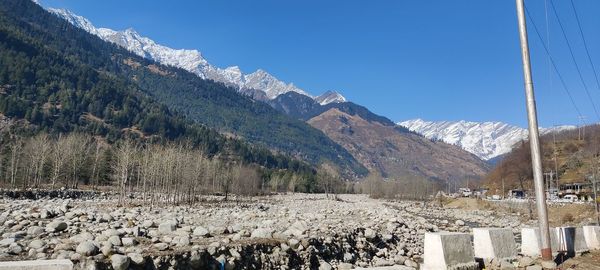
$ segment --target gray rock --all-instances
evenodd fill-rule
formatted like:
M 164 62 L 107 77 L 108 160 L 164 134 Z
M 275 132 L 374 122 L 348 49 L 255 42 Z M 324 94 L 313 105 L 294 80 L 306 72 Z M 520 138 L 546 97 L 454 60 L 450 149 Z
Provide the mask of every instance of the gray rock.
M 158 249 L 159 251 L 163 251 L 169 248 L 169 245 L 165 243 L 156 243 L 158 244 L 154 244 L 154 247 Z
M 375 231 L 369 228 L 366 228 L 364 231 L 364 236 L 369 240 L 373 239 L 377 236 Z
M 67 212 L 71 207 L 70 202 L 71 204 L 71 200 L 69 199 L 67 200 L 65 200 L 61 206 L 60 209 L 63 212 Z
M 28 244 L 28 248 L 29 247 L 33 249 L 38 249 L 44 247 L 46 243 L 42 240 L 36 239 L 37 240 L 33 240 Z
M 198 226 L 194 229 L 193 234 L 193 235 L 198 236 L 206 237 L 209 233 L 209 231 L 205 228 L 201 226 Z
M 175 222 L 171 221 L 166 221 L 168 222 L 161 223 L 158 228 L 158 231 L 163 234 L 168 234 L 173 232 L 176 230 L 176 226 Z
M 455 223 L 455 225 L 460 226 L 464 226 L 465 224 L 465 222 L 461 220 L 456 220 Z
M 273 230 L 269 228 L 256 228 L 258 229 L 253 230 L 250 237 L 253 238 L 272 238 Z
M 293 239 L 289 239 L 288 242 L 289 246 L 293 249 L 297 249 L 300 243 L 300 241 L 296 239 L 292 238 Z
M 123 245 L 126 246 L 133 246 L 138 244 L 137 240 L 134 238 L 129 237 L 125 237 L 121 239 Z
M 92 241 L 85 241 L 81 243 L 76 247 L 76 252 L 82 255 L 87 256 L 92 256 L 97 254 L 98 253 L 98 249 L 94 244 Z
M 114 246 L 121 246 L 122 244 L 121 239 L 118 235 L 114 235 L 110 237 L 109 236 L 108 242 L 109 242 Z
M 554 261 L 542 261 L 541 264 L 542 268 L 547 269 L 554 269 L 558 266 L 557 265 Z
M 186 246 L 191 244 L 189 236 L 181 236 L 178 238 L 177 245 L 180 246 Z
M 23 252 L 23 249 L 20 244 L 16 243 L 12 243 L 8 248 L 7 252 L 10 254 L 15 255 L 17 255 Z
M 520 267 L 526 267 L 534 264 L 534 259 L 530 257 L 526 256 L 522 257 L 518 260 L 519 266 Z
M 16 242 L 16 239 L 12 237 L 11 238 L 7 238 L 0 240 L 0 247 L 7 247 L 11 245 L 11 244 Z
M 418 267 L 418 264 L 410 259 L 406 259 L 404 263 L 405 266 L 416 268 Z
M 130 259 L 133 264 L 138 265 L 143 265 L 145 261 L 145 258 L 139 253 L 130 253 L 126 255 L 130 258 Z
M 52 217 L 52 214 L 46 209 L 42 209 L 40 212 L 40 218 L 45 219 Z
M 37 236 L 45 232 L 44 228 L 37 226 L 32 226 L 27 229 L 27 235 L 32 236 Z
M 528 266 L 524 269 L 529 270 L 543 270 L 542 266 L 538 265 L 531 265 L 529 266 Z
M 509 262 L 505 260 L 501 260 L 503 261 L 500 261 L 500 269 L 505 270 L 516 269 L 516 267 L 512 264 Z
M 110 222 L 114 219 L 113 218 L 110 214 L 106 213 L 104 213 L 100 219 L 99 221 L 102 222 Z
M 51 232 L 59 232 L 64 230 L 67 229 L 68 225 L 63 221 L 56 220 L 58 221 L 54 221 L 48 224 L 46 228 Z
M 111 256 L 111 264 L 114 270 L 126 270 L 129 266 L 130 263 L 129 258 L 128 256 L 117 254 L 115 254 Z
M 141 226 L 145 228 L 150 228 L 155 226 L 155 225 L 154 221 L 150 220 L 146 220 L 144 221 L 143 221 Z
M 325 262 L 321 262 L 319 266 L 319 270 L 331 270 L 333 269 L 331 265 L 329 263 Z
M 111 255 L 112 253 L 112 247 L 107 245 L 103 246 L 102 247 L 100 250 L 103 255 L 107 257 Z
M 341 263 L 339 264 L 338 265 L 338 269 L 341 270 L 349 270 L 353 269 L 354 266 L 352 264 L 348 263 Z

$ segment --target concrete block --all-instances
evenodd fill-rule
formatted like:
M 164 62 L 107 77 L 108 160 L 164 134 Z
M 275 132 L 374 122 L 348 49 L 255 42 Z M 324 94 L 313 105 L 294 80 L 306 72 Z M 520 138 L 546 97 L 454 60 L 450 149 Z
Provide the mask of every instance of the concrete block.
M 475 261 L 470 235 L 465 233 L 443 232 L 439 232 L 435 233 L 426 233 L 424 239 L 424 262 L 421 268 L 423 270 L 432 270 L 469 269 L 477 269 L 478 265 Z
M 69 260 L 33 260 L 31 261 L 12 261 L 0 262 L 0 270 L 73 270 L 73 263 Z
M 517 251 L 515 239 L 511 229 L 499 228 L 473 228 L 474 255 L 476 258 L 489 259 L 494 259 L 515 258 L 517 255 Z
M 522 228 L 521 233 L 522 244 L 521 247 L 521 253 L 526 256 L 535 257 L 541 256 L 541 242 L 539 228 L 535 227 L 536 228 Z M 550 228 L 550 233 L 552 252 L 555 253 L 557 252 L 557 248 L 559 244 L 557 240 L 557 234 L 555 228 Z
M 582 227 L 576 227 L 575 232 L 575 252 L 579 253 L 586 252 L 590 250 L 585 239 L 584 232 Z
M 583 226 L 582 230 L 584 235 L 585 241 L 589 249 L 593 250 L 597 250 L 600 249 L 600 226 Z
M 588 251 L 587 245 L 584 237 L 582 228 L 570 227 L 559 227 L 555 229 L 556 236 L 558 240 L 558 250 L 562 252 L 566 252 L 567 256 L 573 256 L 577 253 Z

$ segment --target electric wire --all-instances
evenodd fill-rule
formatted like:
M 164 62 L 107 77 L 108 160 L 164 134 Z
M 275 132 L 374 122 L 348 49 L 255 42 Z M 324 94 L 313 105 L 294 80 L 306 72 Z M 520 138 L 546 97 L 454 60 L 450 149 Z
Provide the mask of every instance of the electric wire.
M 597 118 L 600 122 L 600 114 L 599 114 L 595 104 L 583 77 L 581 70 L 578 63 L 577 63 L 572 47 L 566 34 L 566 32 L 557 11 L 555 6 L 552 0 L 549 0 L 550 5 L 556 18 L 560 28 L 563 36 L 565 40 L 570 53 L 571 59 L 572 59 L 575 66 L 581 82 L 590 102 L 591 103 Z
M 592 68 L 596 83 L 597 86 L 600 91 L 600 81 L 598 77 L 598 75 L 589 52 L 586 40 L 584 35 L 579 17 L 579 16 L 575 7 L 574 2 L 575 1 L 571 0 L 571 5 L 574 12 L 579 31 L 580 34 L 582 39 L 583 43 L 587 56 L 588 59 Z
M 525 6 L 525 10 L 530 22 L 533 27 L 533 28 L 541 42 L 542 46 L 556 73 L 558 78 L 562 85 L 564 90 L 569 98 L 570 101 L 576 112 L 579 117 L 583 117 L 578 107 L 575 102 L 571 93 L 563 77 L 559 71 L 556 64 L 544 42 L 544 40 L 541 35 L 533 19 L 533 18 L 529 12 L 527 6 Z

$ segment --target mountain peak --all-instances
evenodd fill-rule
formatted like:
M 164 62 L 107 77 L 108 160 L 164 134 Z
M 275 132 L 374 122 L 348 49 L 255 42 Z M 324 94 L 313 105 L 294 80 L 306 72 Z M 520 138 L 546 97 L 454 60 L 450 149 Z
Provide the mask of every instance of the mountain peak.
M 315 98 L 315 101 L 322 105 L 326 105 L 332 103 L 338 103 L 347 102 L 346 98 L 336 91 L 334 90 L 329 90 Z
M 134 28 L 130 27 L 125 30 L 124 29 L 124 33 L 134 36 L 138 37 L 142 37 L 141 36 Z
M 262 69 L 255 70 L 255 72 L 245 75 L 245 87 L 251 89 L 256 89 L 264 91 L 269 99 L 273 99 L 280 95 L 291 91 L 295 92 L 311 97 L 310 95 L 303 90 L 297 87 L 293 83 L 289 83 L 289 84 L 279 80 L 275 77 L 269 73 Z
M 91 22 L 87 19 L 74 13 L 69 10 L 65 9 L 49 8 L 48 10 L 52 13 L 66 20 L 73 25 L 86 31 L 93 34 L 98 35 L 97 30 Z

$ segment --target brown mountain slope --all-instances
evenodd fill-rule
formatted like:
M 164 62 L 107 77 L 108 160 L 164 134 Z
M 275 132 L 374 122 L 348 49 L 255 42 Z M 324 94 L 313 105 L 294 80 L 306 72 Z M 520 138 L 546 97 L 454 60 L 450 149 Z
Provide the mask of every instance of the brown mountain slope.
M 585 126 L 585 133 L 580 139 L 579 129 L 565 131 L 555 134 L 546 134 L 540 138 L 542 155 L 542 162 L 543 172 L 558 171 L 559 180 L 559 184 L 576 183 L 587 182 L 586 176 L 590 175 L 595 171 L 597 176 L 600 165 L 600 125 Z M 517 188 L 532 189 L 533 185 L 533 176 L 531 164 L 530 146 L 528 142 L 524 141 L 514 147 L 512 151 L 505 156 L 485 178 L 484 185 L 488 187 L 492 192 L 501 193 L 503 182 L 505 191 Z
M 467 178 L 478 178 L 486 174 L 489 168 L 488 164 L 471 154 L 457 147 L 441 142 L 433 142 L 421 136 L 412 133 L 400 131 L 391 126 L 385 126 L 380 123 L 368 121 L 357 115 L 352 116 L 337 109 L 333 108 L 307 121 L 310 125 L 321 130 L 337 143 L 345 148 L 360 162 L 372 172 L 379 172 L 383 177 L 396 178 L 411 176 L 419 176 L 444 180 L 451 179 L 455 181 Z

